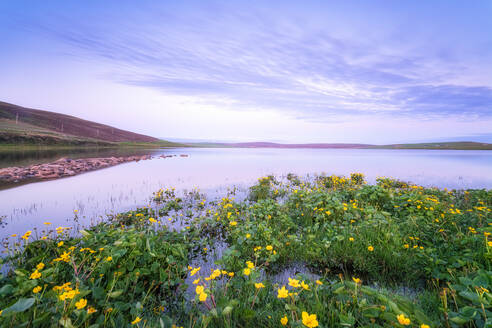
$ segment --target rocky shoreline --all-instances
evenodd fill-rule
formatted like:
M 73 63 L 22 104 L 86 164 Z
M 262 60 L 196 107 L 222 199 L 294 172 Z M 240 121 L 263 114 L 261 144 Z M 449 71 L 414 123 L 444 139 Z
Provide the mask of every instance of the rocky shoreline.
M 150 155 L 145 155 L 143 156 L 130 156 L 120 157 L 98 158 L 88 158 L 78 159 L 62 158 L 54 162 L 43 164 L 37 164 L 24 167 L 11 167 L 0 169 L 0 183 L 15 183 L 24 182 L 27 180 L 45 180 L 54 179 L 71 176 L 90 171 L 117 165 L 122 163 L 152 159 Z M 160 156 L 163 157 L 171 157 L 169 156 Z

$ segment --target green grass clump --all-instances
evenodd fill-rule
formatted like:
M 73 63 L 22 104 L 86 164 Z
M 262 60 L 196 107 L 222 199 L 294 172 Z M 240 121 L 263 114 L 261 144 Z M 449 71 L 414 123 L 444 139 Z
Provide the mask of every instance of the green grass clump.
M 235 191 L 217 200 L 207 201 L 203 195 L 193 192 L 178 196 L 175 190 L 161 190 L 154 194 L 154 206 L 125 213 L 75 234 L 64 228 L 44 231 L 34 242 L 30 232 L 9 242 L 8 255 L 3 261 L 5 274 L 0 281 L 0 323 L 4 326 L 125 327 L 280 327 L 488 327 L 492 325 L 492 267 L 492 190 L 451 191 L 418 186 L 382 177 L 373 185 L 367 184 L 362 174 L 353 174 L 349 177 L 325 176 L 303 179 L 291 174 L 285 179 L 269 176 L 260 179 L 246 194 L 236 198 Z M 221 253 L 214 262 L 214 252 Z

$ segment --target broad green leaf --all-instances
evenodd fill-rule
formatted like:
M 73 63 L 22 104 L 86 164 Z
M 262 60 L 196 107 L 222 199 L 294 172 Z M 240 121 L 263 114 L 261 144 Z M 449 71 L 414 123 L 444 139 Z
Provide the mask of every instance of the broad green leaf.
M 23 312 L 29 309 L 35 302 L 35 298 L 20 298 L 16 303 L 4 310 L 2 314 L 5 315 L 11 313 L 16 313 Z

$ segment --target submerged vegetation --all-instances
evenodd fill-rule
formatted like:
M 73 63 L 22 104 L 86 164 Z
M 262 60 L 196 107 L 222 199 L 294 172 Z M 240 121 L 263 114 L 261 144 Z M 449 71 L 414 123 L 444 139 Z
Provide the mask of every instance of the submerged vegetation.
M 46 230 L 36 238 L 30 230 L 21 236 L 13 236 L 7 241 L 0 287 L 0 325 L 7 327 L 59 326 L 68 327 L 351 327 L 490 327 L 492 323 L 492 236 L 492 191 L 483 190 L 451 191 L 417 186 L 381 177 L 374 186 L 367 184 L 362 174 L 353 174 L 349 177 L 322 176 L 302 179 L 294 175 L 279 179 L 272 176 L 262 178 L 242 198 L 234 190 L 219 200 L 208 200 L 196 191 L 178 196 L 174 190 L 161 190 L 154 195 L 153 205 L 117 215 L 105 222 L 77 232 L 61 227 L 54 229 L 46 221 Z

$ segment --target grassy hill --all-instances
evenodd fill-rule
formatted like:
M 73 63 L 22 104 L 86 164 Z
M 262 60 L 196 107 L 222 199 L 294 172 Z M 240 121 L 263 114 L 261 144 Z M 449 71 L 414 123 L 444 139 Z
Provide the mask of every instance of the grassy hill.
M 379 145 L 363 144 L 328 143 L 296 144 L 286 144 L 266 142 L 255 142 L 233 143 L 191 143 L 190 145 L 197 147 L 211 147 L 218 148 L 222 147 L 245 148 L 292 148 L 327 149 L 419 149 L 464 150 L 492 150 L 492 144 L 488 143 L 470 142 L 463 141 L 465 142 L 450 142 L 428 143 L 402 144 Z
M 58 132 L 21 122 L 16 122 L 15 120 L 3 119 L 0 118 L 0 144 L 5 145 L 11 144 L 16 145 L 22 144 L 25 145 L 65 145 L 69 146 L 84 145 L 114 145 L 112 143 L 90 138 L 85 138 L 59 133 Z
M 7 144 L 16 144 L 20 143 L 37 144 L 96 144 L 101 145 L 119 143 L 157 143 L 161 141 L 156 138 L 119 129 L 106 125 L 63 114 L 48 111 L 26 108 L 3 102 L 0 102 L 0 143 Z
M 381 146 L 377 146 L 377 148 L 386 149 L 436 149 L 473 150 L 492 150 L 492 144 L 488 143 L 470 142 L 465 141 L 463 142 L 450 142 L 428 143 L 402 144 L 396 144 Z

